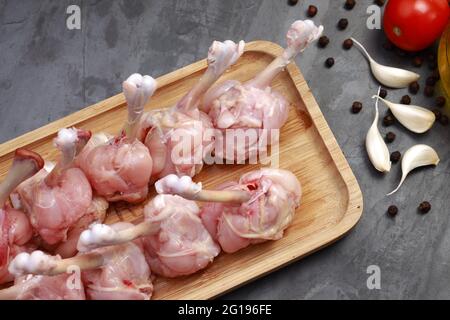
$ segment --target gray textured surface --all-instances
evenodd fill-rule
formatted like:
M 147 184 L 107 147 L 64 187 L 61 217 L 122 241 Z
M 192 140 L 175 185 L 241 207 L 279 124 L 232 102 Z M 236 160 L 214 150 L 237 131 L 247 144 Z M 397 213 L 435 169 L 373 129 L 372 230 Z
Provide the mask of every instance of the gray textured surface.
M 358 225 L 345 239 L 315 254 L 228 294 L 225 298 L 309 299 L 404 298 L 450 298 L 450 236 L 449 223 L 450 193 L 449 182 L 450 130 L 438 124 L 429 133 L 419 136 L 407 132 L 398 126 L 391 128 L 399 137 L 389 148 L 402 150 L 415 143 L 428 143 L 439 151 L 443 162 L 435 169 L 421 170 L 409 177 L 405 186 L 394 196 L 388 198 L 384 195 L 394 187 L 400 176 L 399 165 L 394 165 L 392 173 L 383 178 L 370 167 L 363 146 L 363 138 L 372 120 L 372 103 L 369 97 L 376 92 L 377 84 L 369 75 L 367 63 L 356 49 L 345 51 L 341 49 L 341 42 L 351 35 L 363 41 L 380 62 L 410 67 L 410 61 L 382 49 L 383 31 L 369 30 L 365 27 L 367 5 L 372 1 L 359 1 L 353 12 L 342 9 L 343 1 L 300 1 L 296 7 L 289 7 L 285 1 L 165 1 L 68 1 L 0 0 L 0 108 L 1 112 L 0 143 L 119 92 L 121 81 L 134 71 L 148 72 L 156 77 L 205 57 L 209 45 L 213 39 L 251 40 L 264 39 L 284 45 L 284 36 L 288 27 L 295 19 L 304 18 L 306 5 L 315 2 L 320 10 L 314 21 L 323 23 L 332 43 L 326 49 L 310 48 L 297 61 L 359 182 L 364 194 L 364 213 Z M 69 4 L 80 4 L 82 12 L 82 29 L 69 31 L 65 28 L 66 9 Z M 366 268 L 373 263 L 381 268 L 381 290 L 369 290 L 366 286 Z M 421 200 L 430 200 L 433 206 L 432 212 L 425 216 L 419 215 L 415 209 Z M 361 115 L 351 115 L 348 109 L 354 100 L 361 100 L 366 105 Z M 384 212 L 392 202 L 400 207 L 400 214 L 394 219 L 388 218 Z M 337 31 L 335 26 L 339 17 L 348 17 L 351 23 L 346 31 Z M 323 68 L 323 61 L 329 56 L 336 57 L 336 65 L 330 70 Z M 421 94 L 413 97 L 413 103 L 426 105 L 432 102 Z M 406 90 L 389 91 L 389 98 L 397 102 Z M 425 66 L 419 72 L 426 77 L 429 72 Z

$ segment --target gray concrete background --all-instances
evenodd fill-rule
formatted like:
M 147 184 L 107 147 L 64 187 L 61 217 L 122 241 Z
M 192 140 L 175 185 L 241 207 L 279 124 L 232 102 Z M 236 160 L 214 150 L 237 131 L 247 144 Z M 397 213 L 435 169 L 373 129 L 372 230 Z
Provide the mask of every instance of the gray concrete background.
M 373 2 L 359 0 L 352 11 L 343 10 L 343 0 L 300 1 L 296 7 L 288 6 L 286 0 L 268 1 L 171 1 L 167 0 L 141 1 L 76 0 L 68 1 L 0 0 L 0 143 L 118 93 L 121 81 L 135 71 L 147 72 L 156 77 L 205 57 L 209 44 L 216 39 L 250 40 L 263 39 L 283 44 L 286 30 L 295 19 L 305 18 L 305 8 L 314 2 L 319 9 L 315 21 L 323 24 L 332 43 L 324 50 L 314 45 L 296 59 L 358 180 L 364 195 L 364 213 L 359 223 L 349 235 L 337 243 L 304 259 L 230 293 L 224 298 L 251 299 L 385 299 L 450 298 L 450 239 L 449 220 L 450 194 L 449 181 L 450 129 L 437 123 L 430 133 L 419 136 L 408 132 L 397 125 L 390 128 L 398 137 L 389 149 L 404 151 L 414 143 L 428 143 L 437 149 L 443 162 L 437 167 L 421 170 L 411 175 L 401 190 L 391 198 L 384 195 L 398 183 L 400 174 L 399 165 L 394 165 L 391 174 L 384 177 L 376 173 L 369 165 L 363 143 L 364 137 L 373 117 L 373 106 L 370 98 L 376 91 L 378 85 L 368 72 L 368 65 L 357 50 L 344 51 L 341 47 L 342 41 L 350 35 L 360 39 L 380 62 L 412 69 L 410 60 L 383 49 L 383 31 L 366 29 L 366 7 Z M 66 30 L 66 7 L 71 4 L 79 4 L 82 12 L 82 30 Z M 381 268 L 381 290 L 368 290 L 366 267 L 375 264 Z M 421 200 L 429 200 L 434 208 L 425 216 L 418 214 L 416 209 Z M 354 100 L 361 100 L 365 107 L 358 116 L 348 112 Z M 395 219 L 385 216 L 386 209 L 392 202 L 399 206 L 400 212 Z M 350 22 L 346 31 L 337 31 L 336 24 L 340 17 L 347 17 Z M 413 104 L 428 105 L 433 103 L 421 93 L 413 97 Z M 388 98 L 397 102 L 407 90 L 389 91 Z M 330 70 L 323 67 L 324 59 L 334 56 L 337 64 Z M 430 71 L 424 66 L 418 70 L 424 77 L 419 81 L 422 86 Z

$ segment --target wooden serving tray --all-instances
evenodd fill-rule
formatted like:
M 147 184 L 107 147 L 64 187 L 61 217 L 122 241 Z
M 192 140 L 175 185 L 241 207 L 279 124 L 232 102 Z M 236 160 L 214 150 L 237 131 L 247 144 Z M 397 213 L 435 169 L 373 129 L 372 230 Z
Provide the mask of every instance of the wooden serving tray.
M 174 279 L 156 278 L 155 283 L 154 299 L 207 299 L 217 296 L 301 258 L 335 241 L 347 233 L 358 221 L 362 213 L 362 195 L 357 182 L 298 67 L 292 62 L 273 82 L 273 87 L 284 95 L 292 105 L 287 123 L 282 129 L 280 135 L 280 167 L 294 172 L 302 183 L 303 193 L 301 204 L 292 223 L 281 240 L 254 245 L 233 254 L 221 253 L 207 269 L 190 276 Z M 121 128 L 126 115 L 125 99 L 121 93 L 101 102 L 0 145 L 0 179 L 3 178 L 11 163 L 14 150 L 19 147 L 26 147 L 39 153 L 47 160 L 56 160 L 57 152 L 51 142 L 59 128 L 73 126 L 92 130 L 94 132 L 104 131 L 114 134 Z M 158 89 L 146 109 L 172 106 L 195 84 L 206 68 L 206 60 L 205 59 L 158 78 Z M 234 79 L 245 81 L 253 77 L 281 53 L 282 48 L 276 44 L 264 41 L 256 41 L 246 44 L 244 55 L 238 61 L 221 79 Z M 244 173 L 254 169 L 257 165 L 215 165 L 206 167 L 194 180 L 201 181 L 209 188 L 230 180 L 237 180 Z M 119 220 L 136 221 L 142 218 L 142 205 L 129 207 L 122 204 L 111 207 L 106 221 L 110 224 Z

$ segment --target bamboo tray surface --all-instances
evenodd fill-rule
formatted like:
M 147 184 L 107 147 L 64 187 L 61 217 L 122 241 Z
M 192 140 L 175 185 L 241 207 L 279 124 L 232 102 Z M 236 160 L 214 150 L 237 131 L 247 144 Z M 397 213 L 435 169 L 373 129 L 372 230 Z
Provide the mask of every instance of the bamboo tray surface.
M 208 268 L 190 276 L 173 279 L 155 278 L 154 299 L 208 299 L 222 294 L 305 256 L 339 239 L 356 224 L 362 213 L 362 195 L 356 180 L 301 73 L 295 64 L 291 63 L 273 82 L 273 87 L 285 96 L 291 104 L 288 121 L 280 132 L 280 167 L 294 172 L 302 183 L 303 192 L 302 201 L 291 226 L 287 229 L 282 239 L 251 246 L 233 254 L 221 253 Z M 17 147 L 26 147 L 39 153 L 47 160 L 56 160 L 57 153 L 51 141 L 61 127 L 75 126 L 98 132 L 103 131 L 115 134 L 121 128 L 126 115 L 125 99 L 121 93 L 101 102 L 0 145 L 0 179 L 2 179 L 10 166 L 14 151 Z M 205 59 L 158 78 L 158 89 L 145 110 L 172 106 L 195 84 L 206 68 Z M 246 45 L 244 54 L 238 61 L 219 81 L 226 79 L 248 80 L 270 63 L 283 49 L 276 44 L 264 41 L 254 41 Z M 194 180 L 203 182 L 206 187 L 213 187 L 230 180 L 238 180 L 242 174 L 260 166 L 258 165 L 207 165 Z M 132 206 L 120 204 L 111 207 L 108 214 L 107 223 L 122 221 L 137 221 L 142 218 L 142 205 Z

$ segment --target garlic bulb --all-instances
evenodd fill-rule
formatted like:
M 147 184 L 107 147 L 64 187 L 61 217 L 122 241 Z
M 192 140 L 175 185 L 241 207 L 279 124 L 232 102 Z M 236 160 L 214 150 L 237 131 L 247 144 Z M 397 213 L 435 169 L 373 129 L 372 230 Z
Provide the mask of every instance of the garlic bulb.
M 396 192 L 401 186 L 409 173 L 416 168 L 423 166 L 434 165 L 438 165 L 440 160 L 438 155 L 434 149 L 429 146 L 420 144 L 414 146 L 407 150 L 403 156 L 402 163 L 402 177 L 398 187 L 387 195 L 390 195 Z
M 419 74 L 406 70 L 382 65 L 376 62 L 369 54 L 362 44 L 353 38 L 351 38 L 354 42 L 366 56 L 369 62 L 372 72 L 374 76 L 379 82 L 388 87 L 395 88 L 405 88 L 411 83 L 418 80 L 421 76 Z
M 389 172 L 391 168 L 391 164 L 389 152 L 387 146 L 378 129 L 378 125 L 377 125 L 379 117 L 378 104 L 378 98 L 375 104 L 375 118 L 367 134 L 365 143 L 367 152 L 370 160 L 376 169 L 381 172 Z M 379 88 L 378 93 L 379 93 L 381 88 Z
M 385 103 L 387 107 L 391 110 L 397 120 L 404 126 L 411 131 L 417 133 L 423 133 L 429 130 L 433 125 L 436 119 L 435 114 L 431 111 L 422 107 L 417 106 L 413 105 L 408 105 L 393 103 L 382 98 L 378 96 L 371 97 L 379 99 Z

